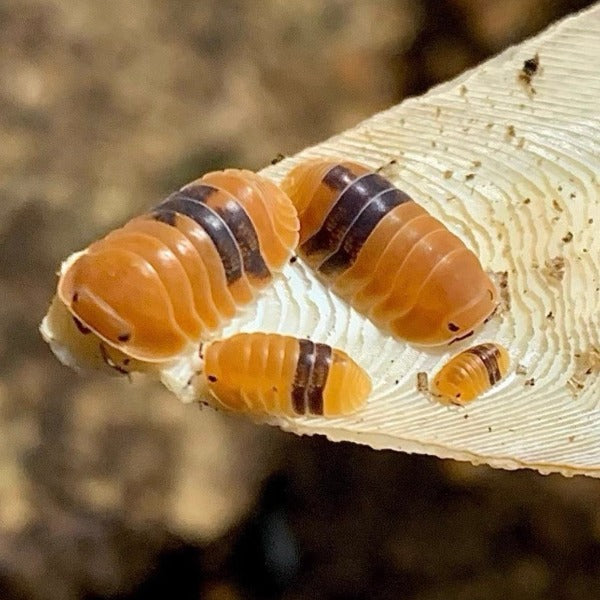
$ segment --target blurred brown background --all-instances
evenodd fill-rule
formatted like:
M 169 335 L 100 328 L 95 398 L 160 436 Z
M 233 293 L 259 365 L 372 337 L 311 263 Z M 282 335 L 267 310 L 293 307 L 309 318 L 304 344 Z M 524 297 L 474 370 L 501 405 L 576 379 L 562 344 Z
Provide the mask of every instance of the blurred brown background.
M 600 597 L 600 481 L 513 473 L 293 436 L 193 406 L 183 406 L 159 386 L 75 374 L 59 365 L 37 334 L 37 326 L 46 309 L 59 260 L 175 187 L 211 168 L 233 166 L 260 168 L 279 153 L 290 154 L 469 67 L 590 2 L 582 0 L 286 0 L 217 0 L 166 2 L 158 0 L 5 0 L 0 3 L 0 425 L 0 598 L 33 600 L 182 598 L 219 600 L 253 598 L 396 599 L 434 600 L 444 598 L 567 599 Z

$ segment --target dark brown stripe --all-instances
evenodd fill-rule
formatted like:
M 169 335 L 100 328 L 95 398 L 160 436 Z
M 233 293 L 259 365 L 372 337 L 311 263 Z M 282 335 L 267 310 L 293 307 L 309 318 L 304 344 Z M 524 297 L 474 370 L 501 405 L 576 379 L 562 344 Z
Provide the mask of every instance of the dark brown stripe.
M 309 340 L 303 339 L 298 340 L 299 348 L 299 355 L 292 387 L 292 403 L 294 411 L 298 414 L 305 414 L 307 409 L 306 402 L 306 394 L 315 361 L 315 344 Z
M 203 200 L 217 189 L 203 185 L 191 187 L 173 194 L 157 206 L 153 214 L 156 219 L 169 222 L 160 217 L 164 215 L 168 217 L 170 211 L 188 216 L 204 229 L 216 247 L 224 267 L 227 283 L 231 284 L 239 279 L 243 275 L 242 258 L 236 240 L 224 219 L 215 211 L 203 203 Z M 211 192 L 204 191 L 197 188 L 208 188 Z
M 348 168 L 342 165 L 336 165 L 329 170 L 323 178 L 323 182 L 329 189 L 334 190 L 342 191 L 348 187 L 357 177 L 357 174 Z
M 217 192 L 217 188 L 204 183 L 192 183 L 185 186 L 179 190 L 179 194 L 205 204 L 210 196 Z
M 325 344 L 317 343 L 316 348 L 314 364 L 306 395 L 307 396 L 308 414 L 322 415 L 324 410 L 323 393 L 327 380 L 332 358 L 332 348 Z
M 175 227 L 176 225 L 177 214 L 174 210 L 159 209 L 155 209 L 151 214 L 152 219 L 166 224 Z
M 271 274 L 264 260 L 260 250 L 260 245 L 255 227 L 244 207 L 236 200 L 232 197 L 225 206 L 214 209 L 228 225 L 238 243 L 243 262 L 244 271 L 256 279 L 266 279 L 270 278 Z
M 490 385 L 493 385 L 499 381 L 502 377 L 499 366 L 498 360 L 500 355 L 497 347 L 493 344 L 482 344 L 464 351 L 478 357 L 482 362 L 488 374 Z
M 368 203 L 390 189 L 394 189 L 391 183 L 376 173 L 368 173 L 354 180 L 337 199 L 325 219 L 321 227 L 313 236 L 303 243 L 301 249 L 304 254 L 308 256 L 318 253 L 324 252 L 328 255 L 335 251 L 356 218 Z
M 364 244 L 379 222 L 393 209 L 399 205 L 412 200 L 408 195 L 397 188 L 393 187 L 374 198 L 367 204 L 352 225 L 342 240 L 339 249 L 320 265 L 317 270 L 330 277 L 335 276 L 347 269 L 355 262 L 358 255 Z

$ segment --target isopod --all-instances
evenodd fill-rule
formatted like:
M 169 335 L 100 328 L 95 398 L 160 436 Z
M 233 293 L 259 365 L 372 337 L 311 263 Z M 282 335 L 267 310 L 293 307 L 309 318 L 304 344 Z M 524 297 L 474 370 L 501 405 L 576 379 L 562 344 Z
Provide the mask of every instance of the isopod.
M 463 351 L 453 357 L 442 367 L 433 380 L 433 393 L 443 400 L 457 404 L 464 404 L 471 401 L 489 389 L 504 377 L 508 372 L 510 360 L 507 350 L 501 345 L 494 343 L 483 343 Z
M 175 192 L 148 213 L 137 217 L 92 244 L 62 271 L 58 285 L 58 296 L 79 324 L 97 334 L 105 343 L 141 361 L 158 362 L 174 358 L 191 343 L 197 343 L 205 331 L 213 330 L 235 314 L 237 306 L 250 302 L 257 291 L 272 280 L 272 270 L 278 270 L 286 263 L 297 243 L 298 223 L 296 212 L 288 197 L 270 181 L 246 170 L 230 169 L 207 174 Z
M 203 349 L 204 365 L 203 375 L 209 391 L 220 406 L 233 411 L 273 415 L 322 415 L 328 417 L 348 414 L 356 411 L 363 405 L 371 389 L 371 380 L 367 373 L 344 352 L 325 344 L 283 335 L 258 333 L 243 333 L 205 345 Z
M 496 289 L 473 252 L 440 222 L 384 177 L 357 163 L 332 159 L 317 159 L 302 163 L 291 171 L 282 182 L 282 188 L 288 194 L 298 211 L 300 222 L 299 254 L 335 292 L 379 326 L 410 342 L 426 346 L 442 345 L 467 337 L 494 312 L 498 302 Z

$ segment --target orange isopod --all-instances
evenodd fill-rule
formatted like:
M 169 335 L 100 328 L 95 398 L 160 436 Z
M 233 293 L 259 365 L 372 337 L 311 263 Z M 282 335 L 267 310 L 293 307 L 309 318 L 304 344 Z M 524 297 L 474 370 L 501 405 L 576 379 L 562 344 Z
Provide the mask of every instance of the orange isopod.
M 377 325 L 391 331 L 393 335 L 420 345 L 435 346 L 463 339 L 492 314 L 497 307 L 497 291 L 473 252 L 441 223 L 385 178 L 360 164 L 332 159 L 316 159 L 300 164 L 287 175 L 281 186 L 291 199 L 298 211 L 300 222 L 299 254 L 335 292 L 365 314 Z
M 228 169 L 207 174 L 172 194 L 148 213 L 135 218 L 91 245 L 61 274 L 58 285 L 58 297 L 69 309 L 82 331 L 91 330 L 109 345 L 136 359 L 153 362 L 168 360 L 180 353 L 190 343 L 197 343 L 205 331 L 215 329 L 220 323 L 234 315 L 237 306 L 250 302 L 257 290 L 265 286 L 272 278 L 271 270 L 280 269 L 288 259 L 298 240 L 298 221 L 295 209 L 287 196 L 276 186 L 265 178 L 246 170 Z
M 371 380 L 367 373 L 344 352 L 325 344 L 278 334 L 256 333 L 243 333 L 207 344 L 202 349 L 204 361 L 204 378 L 209 391 L 219 405 L 229 410 L 248 413 L 291 416 L 298 415 L 322 415 L 328 417 L 349 414 L 359 409 L 364 403 L 371 390 Z
M 452 358 L 442 367 L 433 380 L 433 392 L 443 400 L 457 404 L 464 404 L 471 401 L 489 389 L 504 377 L 508 372 L 510 360 L 507 350 L 503 346 L 493 343 L 484 343 L 472 347 L 459 353 Z

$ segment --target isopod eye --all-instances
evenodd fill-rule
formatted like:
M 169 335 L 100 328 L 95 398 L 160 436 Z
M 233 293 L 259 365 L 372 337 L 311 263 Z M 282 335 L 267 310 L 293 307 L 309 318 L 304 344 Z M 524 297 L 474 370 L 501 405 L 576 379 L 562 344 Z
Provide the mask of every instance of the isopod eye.
M 474 330 L 472 330 L 465 333 L 454 338 L 449 342 L 449 345 L 462 341 L 469 338 L 474 335 Z
M 77 317 L 73 316 L 73 321 L 75 324 L 77 328 L 82 334 L 86 335 L 91 333 L 91 329 L 90 329 L 84 325 L 83 324 Z
M 466 338 L 473 334 L 475 329 L 489 318 L 496 308 L 495 296 L 491 300 L 487 289 L 484 290 L 467 305 L 462 307 L 459 312 L 450 315 L 447 326 L 449 331 L 457 334 L 452 341 L 458 341 Z M 455 330 L 453 326 L 457 327 Z

